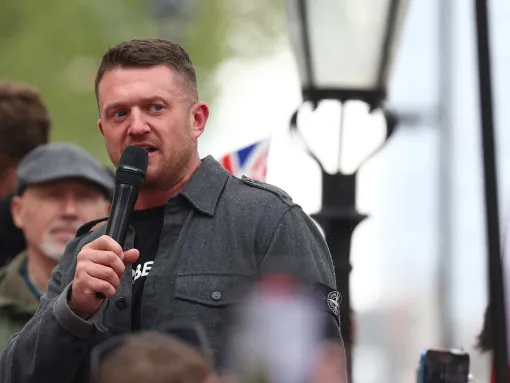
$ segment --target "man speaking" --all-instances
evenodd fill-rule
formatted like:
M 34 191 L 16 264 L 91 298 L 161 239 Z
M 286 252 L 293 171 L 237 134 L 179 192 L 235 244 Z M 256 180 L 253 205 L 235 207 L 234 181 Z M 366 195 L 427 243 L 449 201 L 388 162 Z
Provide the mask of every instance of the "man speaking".
M 332 260 L 325 242 L 315 225 L 298 205 L 294 204 L 287 194 L 275 187 L 245 178 L 235 178 L 210 156 L 200 159 L 196 145 L 209 117 L 208 105 L 198 100 L 196 73 L 187 52 L 176 43 L 159 39 L 139 39 L 122 43 L 106 51 L 98 70 L 95 85 L 99 114 L 98 128 L 104 137 L 107 151 L 114 165 L 118 166 L 122 154 L 128 146 L 139 146 L 148 150 L 148 165 L 145 182 L 138 195 L 124 247 L 105 234 L 105 225 L 91 232 L 97 221 L 83 226 L 68 246 L 49 283 L 48 292 L 42 299 L 36 315 L 9 343 L 0 363 L 0 382 L 79 382 L 86 378 L 89 352 L 94 345 L 116 334 L 161 327 L 175 321 L 198 320 L 205 326 L 213 352 L 218 353 L 224 332 L 223 309 L 239 301 L 237 292 L 257 277 L 268 272 L 281 272 L 296 275 L 321 285 L 323 297 L 334 294 L 335 279 Z M 325 300 L 324 307 L 334 325 L 338 326 L 338 311 Z

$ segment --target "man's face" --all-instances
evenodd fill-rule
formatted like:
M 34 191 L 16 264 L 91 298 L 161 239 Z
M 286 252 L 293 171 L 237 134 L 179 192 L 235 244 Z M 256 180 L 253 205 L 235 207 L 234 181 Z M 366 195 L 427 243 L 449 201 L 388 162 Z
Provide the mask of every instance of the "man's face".
M 65 247 L 74 236 L 79 226 L 94 219 L 108 215 L 109 209 L 109 204 L 100 188 L 88 182 L 80 180 L 68 179 L 29 186 L 22 195 L 13 198 L 12 205 L 13 218 L 16 226 L 23 230 L 28 246 L 54 260 L 58 260 L 59 256 L 64 252 Z
M 105 139 L 106 148 L 113 163 L 117 166 L 123 151 L 129 145 L 146 146 L 149 151 L 149 163 L 145 187 L 160 188 L 169 188 L 179 181 L 189 167 L 194 155 L 198 157 L 197 148 L 197 140 L 203 131 L 208 115 L 207 105 L 194 100 L 188 87 L 181 76 L 167 66 L 160 65 L 151 67 L 133 68 L 119 68 L 106 72 L 98 87 L 98 100 L 100 115 L 98 126 Z

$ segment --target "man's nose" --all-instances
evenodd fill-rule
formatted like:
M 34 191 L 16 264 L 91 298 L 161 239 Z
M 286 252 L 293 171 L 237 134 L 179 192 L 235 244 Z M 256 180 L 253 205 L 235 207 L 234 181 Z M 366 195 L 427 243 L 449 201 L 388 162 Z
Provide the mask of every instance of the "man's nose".
M 143 113 L 138 108 L 134 108 L 129 117 L 129 121 L 128 134 L 133 135 L 142 135 L 149 132 L 150 128 L 146 122 L 143 117 Z
M 71 195 L 69 195 L 64 198 L 62 206 L 62 216 L 66 218 L 76 218 L 78 215 L 78 203 L 77 198 Z

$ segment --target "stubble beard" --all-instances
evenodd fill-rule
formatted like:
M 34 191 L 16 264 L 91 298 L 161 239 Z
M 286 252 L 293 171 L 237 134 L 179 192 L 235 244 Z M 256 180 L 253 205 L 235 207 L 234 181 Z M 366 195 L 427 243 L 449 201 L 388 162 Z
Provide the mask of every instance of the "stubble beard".
M 174 151 L 167 161 L 160 165 L 153 176 L 147 178 L 144 184 L 144 188 L 149 189 L 156 189 L 163 190 L 170 189 L 181 181 L 182 178 L 186 173 L 190 165 L 195 147 L 191 144 L 187 144 L 186 146 L 178 150 Z

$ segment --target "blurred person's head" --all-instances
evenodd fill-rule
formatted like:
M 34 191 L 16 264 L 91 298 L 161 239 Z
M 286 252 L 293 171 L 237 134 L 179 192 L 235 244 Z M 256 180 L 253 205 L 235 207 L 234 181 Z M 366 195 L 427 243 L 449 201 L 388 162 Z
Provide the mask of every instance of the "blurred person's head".
M 11 209 L 15 225 L 22 230 L 26 240 L 29 262 L 36 261 L 54 266 L 68 243 L 74 236 L 79 226 L 94 219 L 107 215 L 109 211 L 109 197 L 114 184 L 114 179 L 101 164 L 84 149 L 70 144 L 56 143 L 39 146 L 23 158 L 17 169 L 18 182 L 12 202 Z
M 17 164 L 25 155 L 38 146 L 48 142 L 51 125 L 49 113 L 38 92 L 28 85 L 11 81 L 0 81 L 0 137 L 3 137 L 0 141 L 0 199 L 12 193 L 16 182 L 15 172 Z
M 220 368 L 225 381 L 235 382 L 276 381 L 282 382 L 309 381 L 324 383 L 329 382 L 346 382 L 345 348 L 339 332 L 338 322 L 331 313 L 335 313 L 335 305 L 339 300 L 338 293 L 324 285 L 311 283 L 304 278 L 296 275 L 277 273 L 269 273 L 262 277 L 247 292 L 242 299 L 243 304 L 233 308 L 227 318 L 228 334 L 224 342 L 226 346 Z
M 112 350 L 105 352 L 97 371 L 92 378 L 93 383 L 136 383 L 140 382 L 163 383 L 175 382 L 184 383 L 197 383 L 218 381 L 210 364 L 200 351 L 175 338 L 162 333 L 154 332 L 144 332 L 127 336 L 125 340 Z
M 168 40 L 156 39 L 137 39 L 124 42 L 108 50 L 103 57 L 97 73 L 95 84 L 97 102 L 100 116 L 98 126 L 104 137 L 107 151 L 114 165 L 118 165 L 123 150 L 130 145 L 145 146 L 149 151 L 149 164 L 144 189 L 169 189 L 180 181 L 191 168 L 199 163 L 197 141 L 204 129 L 209 115 L 208 105 L 198 101 L 197 82 L 196 73 L 188 53 L 179 45 Z

